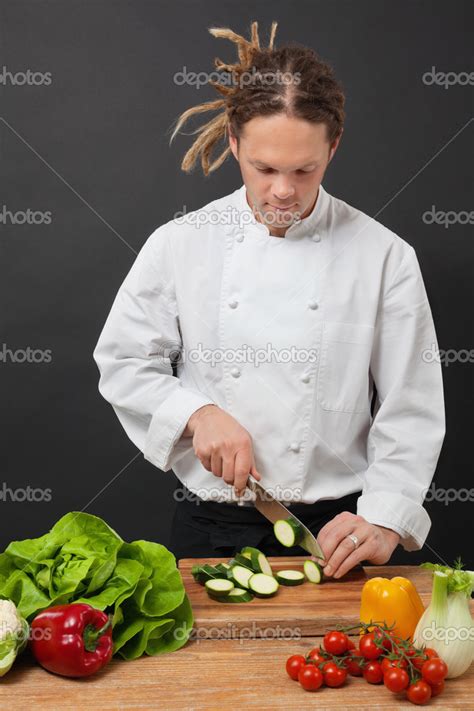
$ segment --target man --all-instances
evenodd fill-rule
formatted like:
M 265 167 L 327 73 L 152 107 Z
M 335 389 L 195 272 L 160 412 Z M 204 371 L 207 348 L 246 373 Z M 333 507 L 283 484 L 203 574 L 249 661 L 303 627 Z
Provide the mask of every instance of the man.
M 171 547 L 177 556 L 229 555 L 244 545 L 255 545 L 270 554 L 301 553 L 300 549 L 286 551 L 272 539 L 271 527 L 245 496 L 250 474 L 310 527 L 325 553 L 325 574 L 339 578 L 363 560 L 383 565 L 400 542 L 407 551 L 421 549 L 432 523 L 422 503 L 434 473 L 445 430 L 441 364 L 423 360 L 423 351 L 437 345 L 434 324 L 415 252 L 407 242 L 360 211 L 328 193 L 322 185 L 324 174 L 338 147 L 343 127 L 332 133 L 330 121 L 304 117 L 290 93 L 281 92 L 284 110 L 256 112 L 242 123 L 233 122 L 232 103 L 227 98 L 225 122 L 218 116 L 215 126 L 228 132 L 229 148 L 242 170 L 242 187 L 185 216 L 162 225 L 148 238 L 118 293 L 93 355 L 101 372 L 100 391 L 111 404 L 130 438 L 161 471 L 174 470 L 184 487 L 173 521 Z M 173 377 L 172 352 L 178 352 L 177 377 Z M 283 62 L 272 49 L 271 62 Z

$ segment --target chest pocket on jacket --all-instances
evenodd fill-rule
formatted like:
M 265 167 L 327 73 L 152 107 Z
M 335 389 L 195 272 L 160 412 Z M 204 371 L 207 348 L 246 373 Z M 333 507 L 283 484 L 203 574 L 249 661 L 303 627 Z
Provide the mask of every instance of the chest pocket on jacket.
M 374 330 L 373 326 L 335 322 L 324 322 L 322 334 L 318 381 L 317 388 L 317 399 L 322 408 L 326 410 L 353 413 L 364 413 L 370 410 L 369 396 L 369 369 Z

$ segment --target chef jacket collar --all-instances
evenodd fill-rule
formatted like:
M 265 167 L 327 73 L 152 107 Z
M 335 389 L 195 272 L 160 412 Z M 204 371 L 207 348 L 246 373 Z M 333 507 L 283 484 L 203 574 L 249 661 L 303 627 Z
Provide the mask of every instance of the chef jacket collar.
M 321 233 L 324 228 L 329 200 L 329 196 L 322 184 L 320 184 L 318 196 L 314 206 L 310 214 L 301 220 L 290 225 L 285 234 L 285 239 L 288 237 L 292 238 L 309 237 L 316 241 L 321 240 Z M 240 213 L 241 226 L 245 231 L 265 237 L 271 236 L 269 228 L 265 225 L 257 221 L 247 201 L 245 183 L 240 188 L 235 191 L 237 206 Z

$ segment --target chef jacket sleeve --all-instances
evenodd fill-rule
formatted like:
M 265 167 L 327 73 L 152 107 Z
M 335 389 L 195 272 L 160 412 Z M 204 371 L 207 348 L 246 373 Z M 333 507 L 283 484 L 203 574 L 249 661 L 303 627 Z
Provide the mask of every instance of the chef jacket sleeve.
M 409 246 L 382 300 L 377 319 L 371 362 L 371 371 L 377 390 L 377 406 L 368 437 L 368 468 L 364 475 L 364 483 L 356 512 L 371 523 L 390 528 L 400 534 L 402 547 L 408 551 L 421 550 L 431 526 L 431 519 L 422 505 L 435 471 L 445 432 L 444 396 L 440 361 L 432 356 L 438 347 L 432 315 L 415 251 Z
M 106 400 L 111 403 L 118 418 L 129 437 L 149 461 L 163 471 L 168 471 L 175 463 L 192 449 L 192 437 L 180 438 L 192 413 L 206 404 L 215 404 L 207 395 L 194 388 L 184 387 L 179 378 L 174 376 L 171 361 L 172 354 L 182 349 L 174 287 L 172 256 L 168 242 L 169 232 L 163 224 L 148 238 L 119 289 L 96 346 L 93 355 L 100 372 L 99 391 Z

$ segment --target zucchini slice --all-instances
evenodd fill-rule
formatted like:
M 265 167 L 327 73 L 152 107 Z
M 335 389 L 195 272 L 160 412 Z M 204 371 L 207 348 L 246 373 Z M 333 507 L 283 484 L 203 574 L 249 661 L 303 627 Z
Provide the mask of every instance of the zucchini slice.
M 306 560 L 303 566 L 306 577 L 310 582 L 317 584 L 321 583 L 323 579 L 323 569 L 319 564 L 314 561 L 310 560 Z
M 251 555 L 252 567 L 256 573 L 262 573 L 268 576 L 272 576 L 273 572 L 270 564 L 265 554 L 256 549 L 253 549 Z
M 260 553 L 260 551 L 253 547 L 247 546 L 243 548 L 242 547 L 241 553 L 242 555 L 246 555 L 247 557 L 251 557 L 252 553 Z
M 254 569 L 250 557 L 248 557 L 242 554 L 238 553 L 236 553 L 233 560 L 234 560 L 234 564 L 239 565 L 241 565 L 248 568 L 252 570 L 252 572 L 260 572 L 255 570 Z
M 275 595 L 279 587 L 278 581 L 272 576 L 261 573 L 255 573 L 249 578 L 248 585 L 251 591 L 257 596 L 266 598 Z
M 295 570 L 282 570 L 276 572 L 275 576 L 278 582 L 283 585 L 290 586 L 294 586 L 302 584 L 305 580 L 305 575 L 303 572 Z
M 223 577 L 223 573 L 216 568 L 205 563 L 203 566 L 196 565 L 192 567 L 191 572 L 195 581 L 200 584 L 203 585 L 209 580 L 221 577 Z M 225 572 L 224 575 L 225 578 Z
M 290 517 L 286 519 L 280 519 L 274 523 L 274 535 L 281 544 L 286 547 L 291 547 L 297 545 L 302 539 L 304 535 L 304 531 L 299 522 Z
M 239 565 L 233 565 L 229 570 L 228 574 L 228 578 L 237 586 L 241 588 L 248 589 L 249 587 L 248 580 L 254 575 L 253 571 L 246 567 Z
M 217 571 L 221 574 L 221 577 L 226 577 L 227 575 L 227 571 L 229 567 L 228 564 L 219 563 L 214 566 Z
M 229 603 L 239 603 L 250 602 L 254 597 L 252 593 L 248 590 L 243 589 L 234 587 L 226 596 L 218 597 L 214 598 L 220 602 Z
M 227 596 L 234 587 L 232 580 L 220 578 L 216 579 L 208 580 L 205 584 L 206 590 L 212 594 L 212 596 L 220 597 L 221 596 Z

